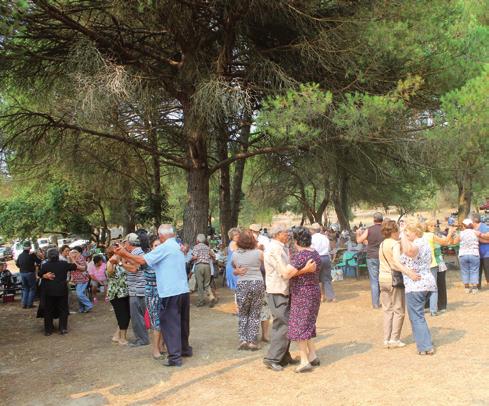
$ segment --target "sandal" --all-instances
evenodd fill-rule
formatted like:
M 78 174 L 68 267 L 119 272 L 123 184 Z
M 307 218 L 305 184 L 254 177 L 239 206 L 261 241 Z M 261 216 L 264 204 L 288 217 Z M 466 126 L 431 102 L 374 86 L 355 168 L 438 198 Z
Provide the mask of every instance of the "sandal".
M 246 350 L 248 349 L 248 345 L 247 342 L 243 341 L 239 344 L 238 350 Z
M 261 348 L 257 345 L 253 343 L 250 343 L 247 345 L 247 349 L 251 351 L 256 351 L 260 349 Z
M 435 352 L 434 347 L 433 349 L 426 351 L 422 351 L 418 352 L 418 355 L 429 355 L 431 356 L 435 354 Z

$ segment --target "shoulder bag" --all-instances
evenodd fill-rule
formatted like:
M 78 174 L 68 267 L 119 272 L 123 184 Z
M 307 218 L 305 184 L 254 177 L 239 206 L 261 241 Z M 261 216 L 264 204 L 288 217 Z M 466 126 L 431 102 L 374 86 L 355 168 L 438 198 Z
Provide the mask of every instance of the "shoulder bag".
M 402 272 L 396 271 L 394 270 L 385 256 L 383 248 L 384 248 L 383 243 L 381 245 L 381 249 L 382 255 L 384 259 L 387 263 L 391 271 L 392 279 L 392 287 L 399 288 L 404 288 L 405 286 L 404 287 Z

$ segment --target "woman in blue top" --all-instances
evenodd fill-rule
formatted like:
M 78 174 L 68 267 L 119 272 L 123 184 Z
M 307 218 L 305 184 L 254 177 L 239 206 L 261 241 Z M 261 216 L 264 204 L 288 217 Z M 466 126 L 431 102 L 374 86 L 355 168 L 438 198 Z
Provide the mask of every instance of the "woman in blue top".
M 154 269 L 148 266 L 144 271 L 144 276 L 146 281 L 145 290 L 145 301 L 150 321 L 150 326 L 153 331 L 152 354 L 154 359 L 162 359 L 162 355 L 165 351 L 165 349 L 160 328 L 159 311 L 159 304 L 160 300 L 158 294 L 156 280 L 156 275 Z M 161 242 L 156 238 L 151 244 L 151 250 L 155 249 Z
M 227 250 L 226 273 L 226 282 L 228 287 L 233 290 L 236 290 L 237 284 L 237 276 L 233 275 L 234 269 L 232 263 L 233 252 L 237 250 L 237 242 L 239 239 L 240 230 L 237 228 L 231 228 L 228 232 L 230 242 Z

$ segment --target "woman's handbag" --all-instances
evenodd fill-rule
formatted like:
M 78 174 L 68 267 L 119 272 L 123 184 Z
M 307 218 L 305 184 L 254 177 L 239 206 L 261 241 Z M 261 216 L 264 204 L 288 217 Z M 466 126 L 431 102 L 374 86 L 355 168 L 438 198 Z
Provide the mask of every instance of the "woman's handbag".
M 396 271 L 393 269 L 386 257 L 383 250 L 383 243 L 381 249 L 384 260 L 387 262 L 387 263 L 391 271 L 392 279 L 392 287 L 399 288 L 404 288 L 405 286 L 404 287 L 402 272 Z

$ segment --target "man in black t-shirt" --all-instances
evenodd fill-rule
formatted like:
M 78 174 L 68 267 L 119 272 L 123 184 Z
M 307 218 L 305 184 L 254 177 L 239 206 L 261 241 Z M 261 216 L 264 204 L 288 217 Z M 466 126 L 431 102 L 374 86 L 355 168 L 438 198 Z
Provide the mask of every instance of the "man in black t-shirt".
M 33 303 L 35 295 L 36 285 L 36 268 L 41 264 L 41 260 L 33 253 L 31 253 L 31 243 L 27 241 L 23 243 L 23 252 L 18 257 L 16 263 L 17 267 L 19 268 L 22 282 L 22 306 L 24 309 L 29 308 L 34 308 Z

